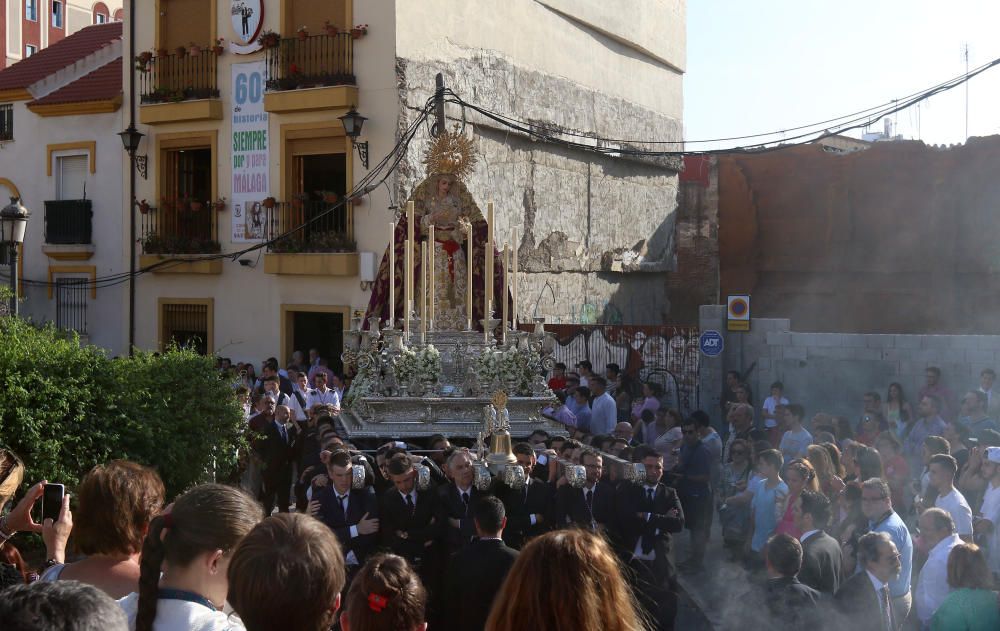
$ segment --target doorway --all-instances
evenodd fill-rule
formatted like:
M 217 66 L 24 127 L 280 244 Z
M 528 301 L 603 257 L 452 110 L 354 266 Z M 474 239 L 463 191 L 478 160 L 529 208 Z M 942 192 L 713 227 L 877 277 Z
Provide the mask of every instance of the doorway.
M 284 332 L 283 341 L 283 361 L 288 361 L 293 351 L 300 350 L 306 355 L 311 348 L 317 349 L 321 357 L 327 359 L 329 368 L 340 375 L 343 371 L 341 356 L 343 349 L 343 334 L 345 322 L 348 317 L 349 309 L 345 307 L 336 307 L 305 305 L 282 305 L 282 319 Z

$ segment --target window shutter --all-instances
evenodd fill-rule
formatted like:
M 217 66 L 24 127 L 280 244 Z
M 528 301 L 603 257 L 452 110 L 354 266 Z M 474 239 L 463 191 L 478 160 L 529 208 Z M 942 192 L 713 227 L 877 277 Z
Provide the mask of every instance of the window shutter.
M 88 155 L 57 156 L 59 179 L 59 200 L 75 200 L 84 199 L 87 172 L 88 168 Z

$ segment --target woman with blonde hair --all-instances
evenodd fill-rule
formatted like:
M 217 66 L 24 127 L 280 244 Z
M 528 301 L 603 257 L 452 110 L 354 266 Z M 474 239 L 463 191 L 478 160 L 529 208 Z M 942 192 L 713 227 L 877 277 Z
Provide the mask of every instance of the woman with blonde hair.
M 815 470 L 820 490 L 832 503 L 838 496 L 840 492 L 844 487 L 844 481 L 836 474 L 829 452 L 822 446 L 813 444 L 807 448 L 807 460 Z
M 803 534 L 795 526 L 793 507 L 802 490 L 820 491 L 815 469 L 807 459 L 796 458 L 789 462 L 785 467 L 782 477 L 788 487 L 788 494 L 783 509 L 783 516 L 776 526 L 775 534 L 788 534 L 796 538 Z
M 998 608 L 997 593 L 984 554 L 977 545 L 964 543 L 954 546 L 950 551 L 947 563 L 947 583 L 952 590 L 935 612 L 931 621 L 931 631 L 984 631 L 1000 629 L 1000 612 Z
M 523 548 L 496 597 L 486 627 L 486 631 L 522 631 L 527 623 L 534 628 L 550 631 L 642 631 L 647 628 L 640 616 L 638 606 L 620 569 L 618 561 L 605 539 L 587 531 L 571 529 L 547 533 L 532 540 Z

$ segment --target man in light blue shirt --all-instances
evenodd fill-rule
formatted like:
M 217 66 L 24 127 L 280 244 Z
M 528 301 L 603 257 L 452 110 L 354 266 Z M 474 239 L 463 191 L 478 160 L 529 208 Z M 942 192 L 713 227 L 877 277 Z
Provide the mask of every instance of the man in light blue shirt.
M 893 511 L 889 486 L 885 481 L 879 478 L 873 478 L 864 482 L 862 488 L 862 510 L 869 522 L 871 532 L 883 532 L 891 538 L 901 556 L 901 571 L 898 577 L 889 582 L 890 591 L 893 607 L 894 620 L 905 620 L 909 614 L 912 604 L 910 581 L 912 568 L 913 546 L 909 531 L 901 518 Z
M 606 391 L 607 383 L 604 377 L 598 376 L 592 376 L 589 382 L 594 398 L 591 404 L 591 433 L 597 435 L 611 435 L 617 424 L 617 407 L 615 401 Z

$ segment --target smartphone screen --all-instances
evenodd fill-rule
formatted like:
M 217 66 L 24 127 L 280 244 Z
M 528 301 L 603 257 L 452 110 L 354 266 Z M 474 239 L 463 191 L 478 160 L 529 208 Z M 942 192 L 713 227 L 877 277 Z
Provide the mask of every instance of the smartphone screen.
M 63 484 L 46 484 L 43 493 L 42 520 L 50 518 L 54 521 L 58 519 L 61 509 L 65 490 Z

